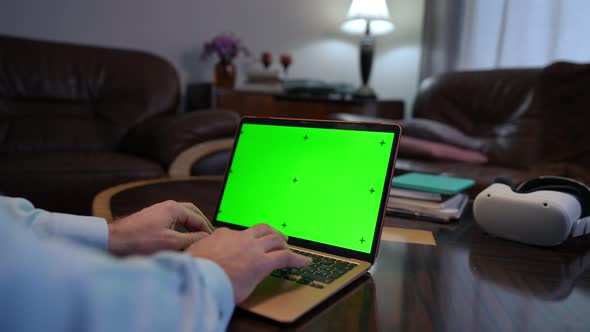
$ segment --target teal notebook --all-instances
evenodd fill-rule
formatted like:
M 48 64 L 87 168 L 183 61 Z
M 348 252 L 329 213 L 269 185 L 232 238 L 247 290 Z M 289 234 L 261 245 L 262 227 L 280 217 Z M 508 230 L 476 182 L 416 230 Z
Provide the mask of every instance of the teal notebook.
M 438 193 L 450 195 L 458 193 L 474 185 L 476 181 L 469 179 L 421 173 L 413 172 L 411 173 L 407 173 L 399 176 L 395 176 L 392 183 L 393 187 Z

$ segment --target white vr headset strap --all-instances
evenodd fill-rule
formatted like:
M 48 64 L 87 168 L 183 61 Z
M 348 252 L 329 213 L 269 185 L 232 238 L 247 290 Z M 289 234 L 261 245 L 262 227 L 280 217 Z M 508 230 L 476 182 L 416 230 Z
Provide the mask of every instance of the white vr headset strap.
M 590 233 L 590 216 L 588 216 L 578 220 L 573 224 L 570 237 L 576 237 L 585 235 L 589 233 Z

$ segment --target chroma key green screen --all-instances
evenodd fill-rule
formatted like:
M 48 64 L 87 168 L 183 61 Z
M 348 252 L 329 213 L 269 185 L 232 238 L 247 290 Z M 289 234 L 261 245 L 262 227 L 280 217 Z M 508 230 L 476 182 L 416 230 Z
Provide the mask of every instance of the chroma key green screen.
M 370 253 L 381 201 L 386 183 L 387 171 L 395 133 L 354 130 L 298 127 L 243 123 L 232 160 L 217 216 L 218 221 L 249 227 L 261 223 L 267 223 L 289 236 L 366 253 Z

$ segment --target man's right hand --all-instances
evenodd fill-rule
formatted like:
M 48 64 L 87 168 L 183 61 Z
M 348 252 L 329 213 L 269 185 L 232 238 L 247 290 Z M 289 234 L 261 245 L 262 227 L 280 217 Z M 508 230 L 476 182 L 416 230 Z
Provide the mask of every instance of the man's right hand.
M 229 277 L 233 287 L 235 302 L 239 303 L 246 299 L 258 284 L 274 270 L 287 267 L 303 267 L 311 264 L 311 258 L 299 255 L 288 249 L 284 235 L 268 225 L 260 224 L 242 231 L 235 231 L 224 228 L 217 229 L 209 236 L 191 245 L 185 252 L 195 257 L 205 258 L 214 261 L 222 267 Z

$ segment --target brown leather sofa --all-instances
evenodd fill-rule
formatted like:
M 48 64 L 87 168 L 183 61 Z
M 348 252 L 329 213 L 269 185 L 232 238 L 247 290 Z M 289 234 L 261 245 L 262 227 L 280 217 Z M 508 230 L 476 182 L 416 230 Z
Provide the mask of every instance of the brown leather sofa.
M 478 150 L 488 158 L 487 163 L 479 164 L 454 161 L 443 158 L 415 158 L 400 153 L 396 166 L 397 174 L 414 171 L 464 177 L 475 179 L 477 185 L 468 192 L 473 197 L 499 177 L 505 177 L 516 183 L 541 175 L 554 175 L 570 177 L 590 185 L 590 65 L 560 62 L 543 68 L 511 69 L 453 72 L 425 80 L 421 85 L 414 104 L 413 115 L 414 119 L 427 119 L 457 129 L 478 144 Z M 403 137 L 411 134 L 405 130 L 400 144 L 404 144 Z
M 176 70 L 164 59 L 143 52 L 95 47 L 0 36 L 0 194 L 29 198 L 36 206 L 54 211 L 89 214 L 94 195 L 105 188 L 130 181 L 168 176 L 179 165 L 187 169 L 196 169 L 208 174 L 224 172 L 225 162 L 217 157 L 211 158 L 219 148 L 227 148 L 236 130 L 239 120 L 237 113 L 226 111 L 204 111 L 179 113 L 180 85 Z M 185 156 L 188 150 L 193 151 L 190 157 Z M 199 161 L 192 157 L 198 151 Z M 197 162 L 205 166 L 194 167 Z

